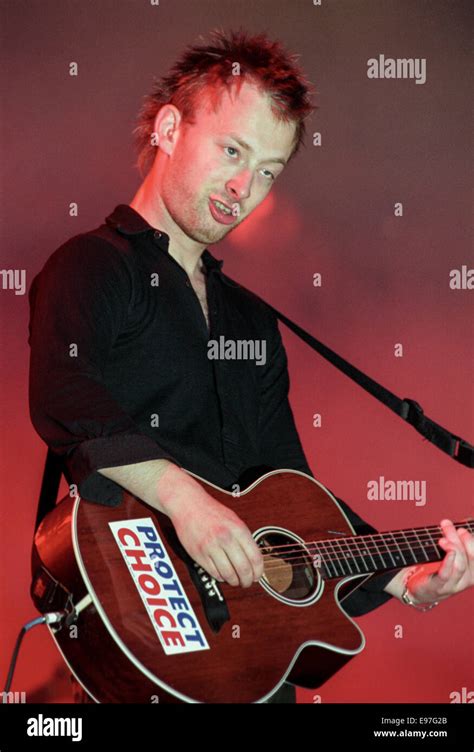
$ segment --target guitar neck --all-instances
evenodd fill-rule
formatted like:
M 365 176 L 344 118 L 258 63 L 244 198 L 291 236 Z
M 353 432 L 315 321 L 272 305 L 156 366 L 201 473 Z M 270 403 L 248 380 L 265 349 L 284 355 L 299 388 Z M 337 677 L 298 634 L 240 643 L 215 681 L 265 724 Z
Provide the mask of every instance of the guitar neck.
M 343 537 L 311 542 L 311 551 L 318 559 L 321 574 L 324 579 L 334 579 L 349 575 L 369 574 L 386 570 L 403 568 L 407 566 L 442 560 L 445 555 L 444 550 L 438 546 L 437 541 L 443 536 L 443 532 L 439 526 L 430 526 L 350 537 Z M 457 530 L 460 526 L 474 533 L 474 519 L 453 524 Z

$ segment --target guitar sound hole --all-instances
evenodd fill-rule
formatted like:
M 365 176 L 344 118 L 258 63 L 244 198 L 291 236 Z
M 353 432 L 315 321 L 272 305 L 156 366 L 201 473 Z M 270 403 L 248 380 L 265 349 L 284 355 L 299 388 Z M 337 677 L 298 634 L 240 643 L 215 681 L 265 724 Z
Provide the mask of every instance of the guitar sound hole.
M 261 550 L 264 557 L 264 574 L 262 578 L 268 588 L 284 598 L 297 601 L 306 599 L 314 593 L 318 580 L 311 558 L 303 545 L 287 533 L 276 531 L 266 531 L 257 537 L 257 544 Z

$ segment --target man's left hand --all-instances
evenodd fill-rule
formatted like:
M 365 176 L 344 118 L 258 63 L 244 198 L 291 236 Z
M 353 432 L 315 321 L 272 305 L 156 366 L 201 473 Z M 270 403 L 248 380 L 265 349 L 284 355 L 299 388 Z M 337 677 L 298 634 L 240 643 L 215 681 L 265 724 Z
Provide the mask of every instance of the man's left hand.
M 447 554 L 442 561 L 425 564 L 410 577 L 408 588 L 415 601 L 421 603 L 426 603 L 443 600 L 466 589 L 474 584 L 474 536 L 465 528 L 456 529 L 450 519 L 445 519 L 440 523 L 444 536 L 438 540 L 438 544 Z
M 465 528 L 456 529 L 452 521 L 448 519 L 443 519 L 440 524 L 444 535 L 438 540 L 438 544 L 447 554 L 441 562 L 426 563 L 416 567 L 408 567 L 400 571 L 387 585 L 384 589 L 400 599 L 409 575 L 409 581 L 407 587 L 410 596 L 416 604 L 426 604 L 438 602 L 461 592 L 474 584 L 474 536 Z

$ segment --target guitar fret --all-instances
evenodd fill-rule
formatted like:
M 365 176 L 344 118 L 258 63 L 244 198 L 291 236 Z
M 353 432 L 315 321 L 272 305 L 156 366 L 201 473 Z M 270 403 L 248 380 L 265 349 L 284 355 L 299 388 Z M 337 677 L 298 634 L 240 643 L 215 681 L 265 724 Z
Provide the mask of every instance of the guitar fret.
M 349 574 L 355 574 L 351 560 L 351 558 L 354 563 L 358 574 L 360 574 L 360 567 L 357 561 L 357 559 L 354 555 L 352 547 L 346 541 L 341 538 L 338 542 L 341 547 L 342 552 L 344 556 L 345 561 L 349 570 Z M 346 547 L 345 551 L 342 547 L 343 542 Z
M 375 549 L 375 555 L 378 556 L 382 563 L 382 567 L 379 566 L 381 565 L 376 565 L 376 570 L 382 569 L 386 568 L 386 565 L 382 555 L 379 550 L 379 549 L 375 540 L 375 536 L 373 535 L 369 535 L 371 536 L 366 536 L 371 538 Z
M 396 566 L 396 563 L 394 557 L 393 557 L 387 544 L 384 536 L 379 536 L 387 549 L 389 555 L 391 559 L 394 566 Z
M 359 553 L 359 557 L 360 561 L 363 565 L 365 568 L 366 572 L 370 571 L 369 565 L 368 567 L 366 560 L 366 556 L 371 554 L 367 551 L 367 550 L 366 546 L 361 554 L 361 550 L 359 544 L 357 544 L 357 546 Z M 373 563 L 373 561 L 372 557 L 370 557 L 372 561 Z
M 341 553 L 342 559 L 340 559 L 341 563 L 341 568 L 343 563 L 344 564 L 346 565 L 348 570 L 349 570 L 347 574 L 353 574 L 352 568 L 350 562 L 347 557 L 347 554 L 342 547 L 342 543 L 340 539 L 336 539 L 335 541 L 339 547 L 341 551 Z
M 407 563 L 405 557 L 404 557 L 401 549 L 399 546 L 395 536 L 394 533 L 390 533 L 391 536 L 398 550 L 398 555 L 401 559 L 403 563 L 404 567 Z M 395 559 L 398 556 L 396 555 Z
M 354 555 L 352 552 L 350 547 L 347 542 L 342 539 L 340 541 L 341 548 L 344 542 L 348 550 L 349 554 L 352 558 L 353 559 L 358 572 L 360 572 L 360 568 Z M 347 558 L 347 553 L 346 556 Z
M 439 548 L 437 544 L 433 539 L 432 533 L 427 530 L 426 532 L 431 540 L 431 544 L 434 551 L 438 559 L 442 559 L 442 554 L 440 553 Z
M 429 558 L 427 554 L 426 553 L 425 549 L 418 536 L 416 529 L 412 529 L 412 531 L 415 535 L 416 539 L 418 540 L 419 546 L 425 557 L 427 562 L 429 561 Z
M 327 542 L 333 547 L 331 552 L 335 554 L 335 556 L 333 556 L 332 563 L 337 576 L 340 576 L 338 572 L 337 573 L 337 569 L 336 565 L 339 564 L 341 568 L 343 576 L 345 573 L 341 564 L 337 556 L 337 552 L 335 550 L 333 546 L 333 541 L 331 540 Z
M 364 557 L 369 556 L 372 563 L 372 567 L 375 572 L 378 568 L 372 555 L 366 544 L 364 543 L 365 549 L 364 547 L 363 553 L 362 551 Z M 365 563 L 365 558 L 363 560 Z M 366 536 L 364 537 L 368 537 L 370 536 Z M 368 570 L 369 572 L 369 567 Z
M 414 555 L 413 550 L 406 536 L 404 531 L 401 531 L 402 534 L 405 540 L 409 550 L 413 558 L 414 563 L 418 563 L 417 560 L 416 556 Z
M 328 577 L 329 578 L 338 576 L 337 570 L 332 560 L 331 553 L 330 549 L 328 552 L 327 547 L 329 541 L 322 541 L 318 544 L 324 547 L 326 556 L 324 554 L 322 557 L 322 561 L 326 570 Z M 334 570 L 334 575 L 330 569 L 331 564 Z
M 356 539 L 352 542 L 357 548 L 359 561 L 364 567 L 366 572 L 371 572 L 371 567 L 367 565 L 366 557 L 370 557 L 372 563 L 372 567 L 375 567 L 375 563 L 368 549 L 365 541 L 363 541 L 363 549 L 361 549 L 361 546 Z

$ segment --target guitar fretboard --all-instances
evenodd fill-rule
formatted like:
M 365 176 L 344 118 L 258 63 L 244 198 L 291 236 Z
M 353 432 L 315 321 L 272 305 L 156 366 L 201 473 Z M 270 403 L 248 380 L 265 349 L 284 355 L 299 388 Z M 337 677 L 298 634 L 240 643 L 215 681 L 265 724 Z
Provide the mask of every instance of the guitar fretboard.
M 368 574 L 384 570 L 397 569 L 412 565 L 440 560 L 444 558 L 446 552 L 436 543 L 444 534 L 439 526 L 430 526 L 351 537 L 342 536 L 328 540 L 315 541 L 309 544 L 311 555 L 320 557 L 320 572 L 324 579 L 333 579 L 349 575 Z M 462 527 L 474 533 L 474 520 L 470 520 L 454 524 L 456 529 Z

